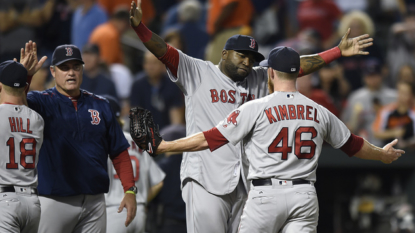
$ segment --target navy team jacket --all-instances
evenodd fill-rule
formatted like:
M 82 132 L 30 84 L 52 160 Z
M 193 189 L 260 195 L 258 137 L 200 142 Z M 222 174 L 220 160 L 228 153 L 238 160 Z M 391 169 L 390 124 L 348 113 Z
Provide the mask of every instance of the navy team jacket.
M 40 195 L 70 196 L 82 194 L 96 194 L 108 192 L 109 184 L 109 179 L 107 171 L 107 163 L 108 155 L 113 157 L 130 147 L 110 108 L 109 102 L 103 98 L 81 89 L 81 94 L 78 100 L 76 111 L 71 100 L 58 92 L 55 87 L 41 92 L 36 91 L 28 93 L 27 98 L 29 107 L 39 113 L 45 121 L 44 136 L 44 141 L 40 151 L 38 166 L 38 191 Z

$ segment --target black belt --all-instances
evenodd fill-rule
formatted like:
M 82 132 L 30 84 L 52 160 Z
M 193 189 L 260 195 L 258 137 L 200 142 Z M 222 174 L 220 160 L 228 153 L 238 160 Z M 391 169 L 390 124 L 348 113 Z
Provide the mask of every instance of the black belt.
M 272 185 L 272 181 L 271 178 L 266 178 L 268 179 L 256 179 L 252 180 L 252 184 L 255 186 L 270 186 Z M 302 179 L 296 179 L 291 181 L 293 185 L 306 184 L 311 184 L 311 181 L 306 180 Z M 284 182 L 282 181 L 281 181 L 279 182 Z
M 16 192 L 14 187 L 12 186 L 6 186 L 4 187 L 0 187 L 0 193 L 9 192 Z M 35 194 L 38 195 L 38 193 L 37 189 L 33 188 L 31 188 L 31 194 Z

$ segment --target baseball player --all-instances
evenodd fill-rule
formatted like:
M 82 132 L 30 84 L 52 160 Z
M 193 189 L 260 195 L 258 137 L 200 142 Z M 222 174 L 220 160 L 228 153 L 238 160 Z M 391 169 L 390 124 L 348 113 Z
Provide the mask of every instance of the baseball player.
M 316 232 L 318 217 L 318 202 L 314 185 L 318 159 L 320 155 L 324 141 L 343 151 L 349 156 L 354 156 L 362 159 L 379 160 L 385 163 L 390 163 L 399 158 L 405 151 L 392 148 L 397 142 L 397 138 L 382 149 L 371 144 L 360 137 L 353 135 L 341 121 L 324 107 L 307 98 L 296 90 L 296 81 L 300 67 L 300 57 L 293 49 L 285 47 L 277 47 L 270 52 L 269 59 L 261 62 L 261 65 L 269 66 L 268 73 L 269 78 L 275 89 L 273 93 L 261 99 L 250 101 L 232 112 L 215 127 L 210 130 L 195 134 L 189 137 L 171 142 L 162 141 L 156 152 L 160 153 L 204 150 L 208 148 L 212 151 L 216 151 L 229 142 L 234 145 L 243 144 L 243 152 L 250 161 L 248 179 L 252 184 L 239 226 L 239 232 L 283 232 L 304 233 Z
M 127 228 L 122 227 L 127 215 L 125 211 L 118 213 L 118 206 L 124 195 L 123 191 L 120 189 L 121 183 L 119 178 L 114 169 L 109 169 L 108 174 L 109 174 L 110 184 L 109 192 L 105 196 L 107 211 L 107 233 L 144 233 L 145 228 L 146 214 L 145 205 L 153 198 L 154 198 L 161 189 L 163 185 L 164 173 L 158 166 L 151 157 L 137 146 L 132 139 L 129 133 L 123 132 L 130 145 L 128 150 L 133 167 L 135 184 L 138 191 L 136 195 L 137 207 L 137 213 L 135 219 Z M 117 100 L 113 97 L 105 95 L 103 97 L 108 100 L 114 115 L 122 128 L 124 123 L 120 118 L 121 108 Z M 108 167 L 110 168 L 111 162 L 108 158 Z
M 221 55 L 221 60 L 218 65 L 191 57 L 165 43 L 159 36 L 152 32 L 141 22 L 142 14 L 139 0 L 131 3 L 130 16 L 131 25 L 145 46 L 166 65 L 170 79 L 177 84 L 185 95 L 187 136 L 198 132 L 208 130 L 214 126 L 230 112 L 250 100 L 260 98 L 268 94 L 267 85 L 267 73 L 265 68 L 259 67 L 253 68 L 253 63 L 263 60 L 264 56 L 258 52 L 258 44 L 251 36 L 235 35 L 228 39 Z M 187 226 L 188 232 L 236 232 L 242 211 L 243 204 L 247 195 L 246 175 L 248 162 L 245 157 L 241 156 L 241 148 L 239 144 L 234 146 L 229 144 L 213 152 L 205 151 L 184 154 L 181 169 L 181 179 L 183 188 L 182 195 L 186 204 Z M 338 46 L 323 53 L 301 57 L 300 75 L 308 74 L 320 68 L 324 65 L 341 56 L 349 56 L 368 53 L 360 50 L 371 45 L 373 40 L 366 35 L 351 39 L 347 39 L 348 31 Z
M 131 162 L 127 149 L 129 145 L 106 100 L 89 92 L 79 89 L 82 81 L 83 63 L 79 49 L 73 45 L 61 45 L 56 48 L 52 56 L 50 71 L 56 82 L 55 87 L 41 92 L 35 91 L 28 94 L 27 99 L 29 107 L 38 112 L 45 121 L 44 142 L 40 152 L 38 168 L 39 183 L 38 188 L 40 201 L 42 206 L 41 219 L 38 231 L 43 233 L 90 232 L 106 232 L 106 211 L 104 193 L 108 192 L 109 182 L 107 167 L 108 154 L 111 159 L 123 186 L 125 194 L 118 211 L 126 207 L 128 212 L 125 223 L 127 227 L 135 216 L 136 206 L 136 195 L 137 189 L 134 185 L 134 180 Z M 29 47 L 36 51 L 35 43 L 29 42 Z M 30 85 L 31 78 L 28 79 Z
M 40 115 L 26 106 L 26 97 L 25 90 L 26 88 L 27 72 L 24 66 L 14 61 L 6 61 L 0 64 L 0 144 L 0 232 L 37 232 L 39 224 L 41 212 L 37 189 L 37 173 L 36 169 L 39 156 L 39 151 L 43 142 L 44 121 Z

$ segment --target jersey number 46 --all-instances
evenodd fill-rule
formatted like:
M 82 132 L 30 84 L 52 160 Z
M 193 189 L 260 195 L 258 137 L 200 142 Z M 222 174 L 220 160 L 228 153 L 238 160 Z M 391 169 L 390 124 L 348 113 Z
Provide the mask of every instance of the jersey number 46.
M 294 146 L 295 148 L 294 153 L 298 159 L 310 159 L 314 157 L 315 153 L 316 145 L 314 141 L 312 140 L 302 140 L 301 137 L 303 133 L 311 133 L 311 139 L 315 138 L 317 135 L 317 130 L 313 127 L 299 127 L 295 133 Z M 288 127 L 283 127 L 279 133 L 268 148 L 268 153 L 282 153 L 281 160 L 287 160 L 288 154 L 292 152 L 292 147 L 288 146 L 289 138 L 289 131 Z M 308 153 L 303 153 L 301 149 L 303 147 L 309 147 L 310 149 Z M 281 143 L 282 140 L 281 146 L 277 146 Z
M 34 169 L 35 167 L 36 155 L 36 142 L 35 138 L 23 138 L 19 145 L 20 147 L 20 165 L 26 169 Z M 18 169 L 18 163 L 16 163 L 15 158 L 15 147 L 14 138 L 10 137 L 7 142 L 7 146 L 9 146 L 9 156 L 10 162 L 6 164 L 6 168 L 9 169 Z M 31 163 L 27 163 L 26 161 L 26 157 L 28 156 L 32 156 L 33 162 Z M 27 144 L 32 144 L 32 149 L 26 149 L 26 145 L 29 145 Z

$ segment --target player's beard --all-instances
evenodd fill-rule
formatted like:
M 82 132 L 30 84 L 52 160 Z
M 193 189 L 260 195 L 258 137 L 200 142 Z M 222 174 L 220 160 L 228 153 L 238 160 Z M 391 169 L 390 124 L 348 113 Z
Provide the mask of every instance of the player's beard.
M 231 79 L 236 82 L 242 81 L 247 77 L 249 73 L 245 74 L 247 75 L 242 75 L 238 73 L 238 67 L 232 63 L 227 61 L 226 63 L 225 61 L 225 68 Z
M 268 78 L 268 86 L 269 94 L 272 94 L 274 91 L 274 85 L 272 80 L 270 79 L 272 78 Z

